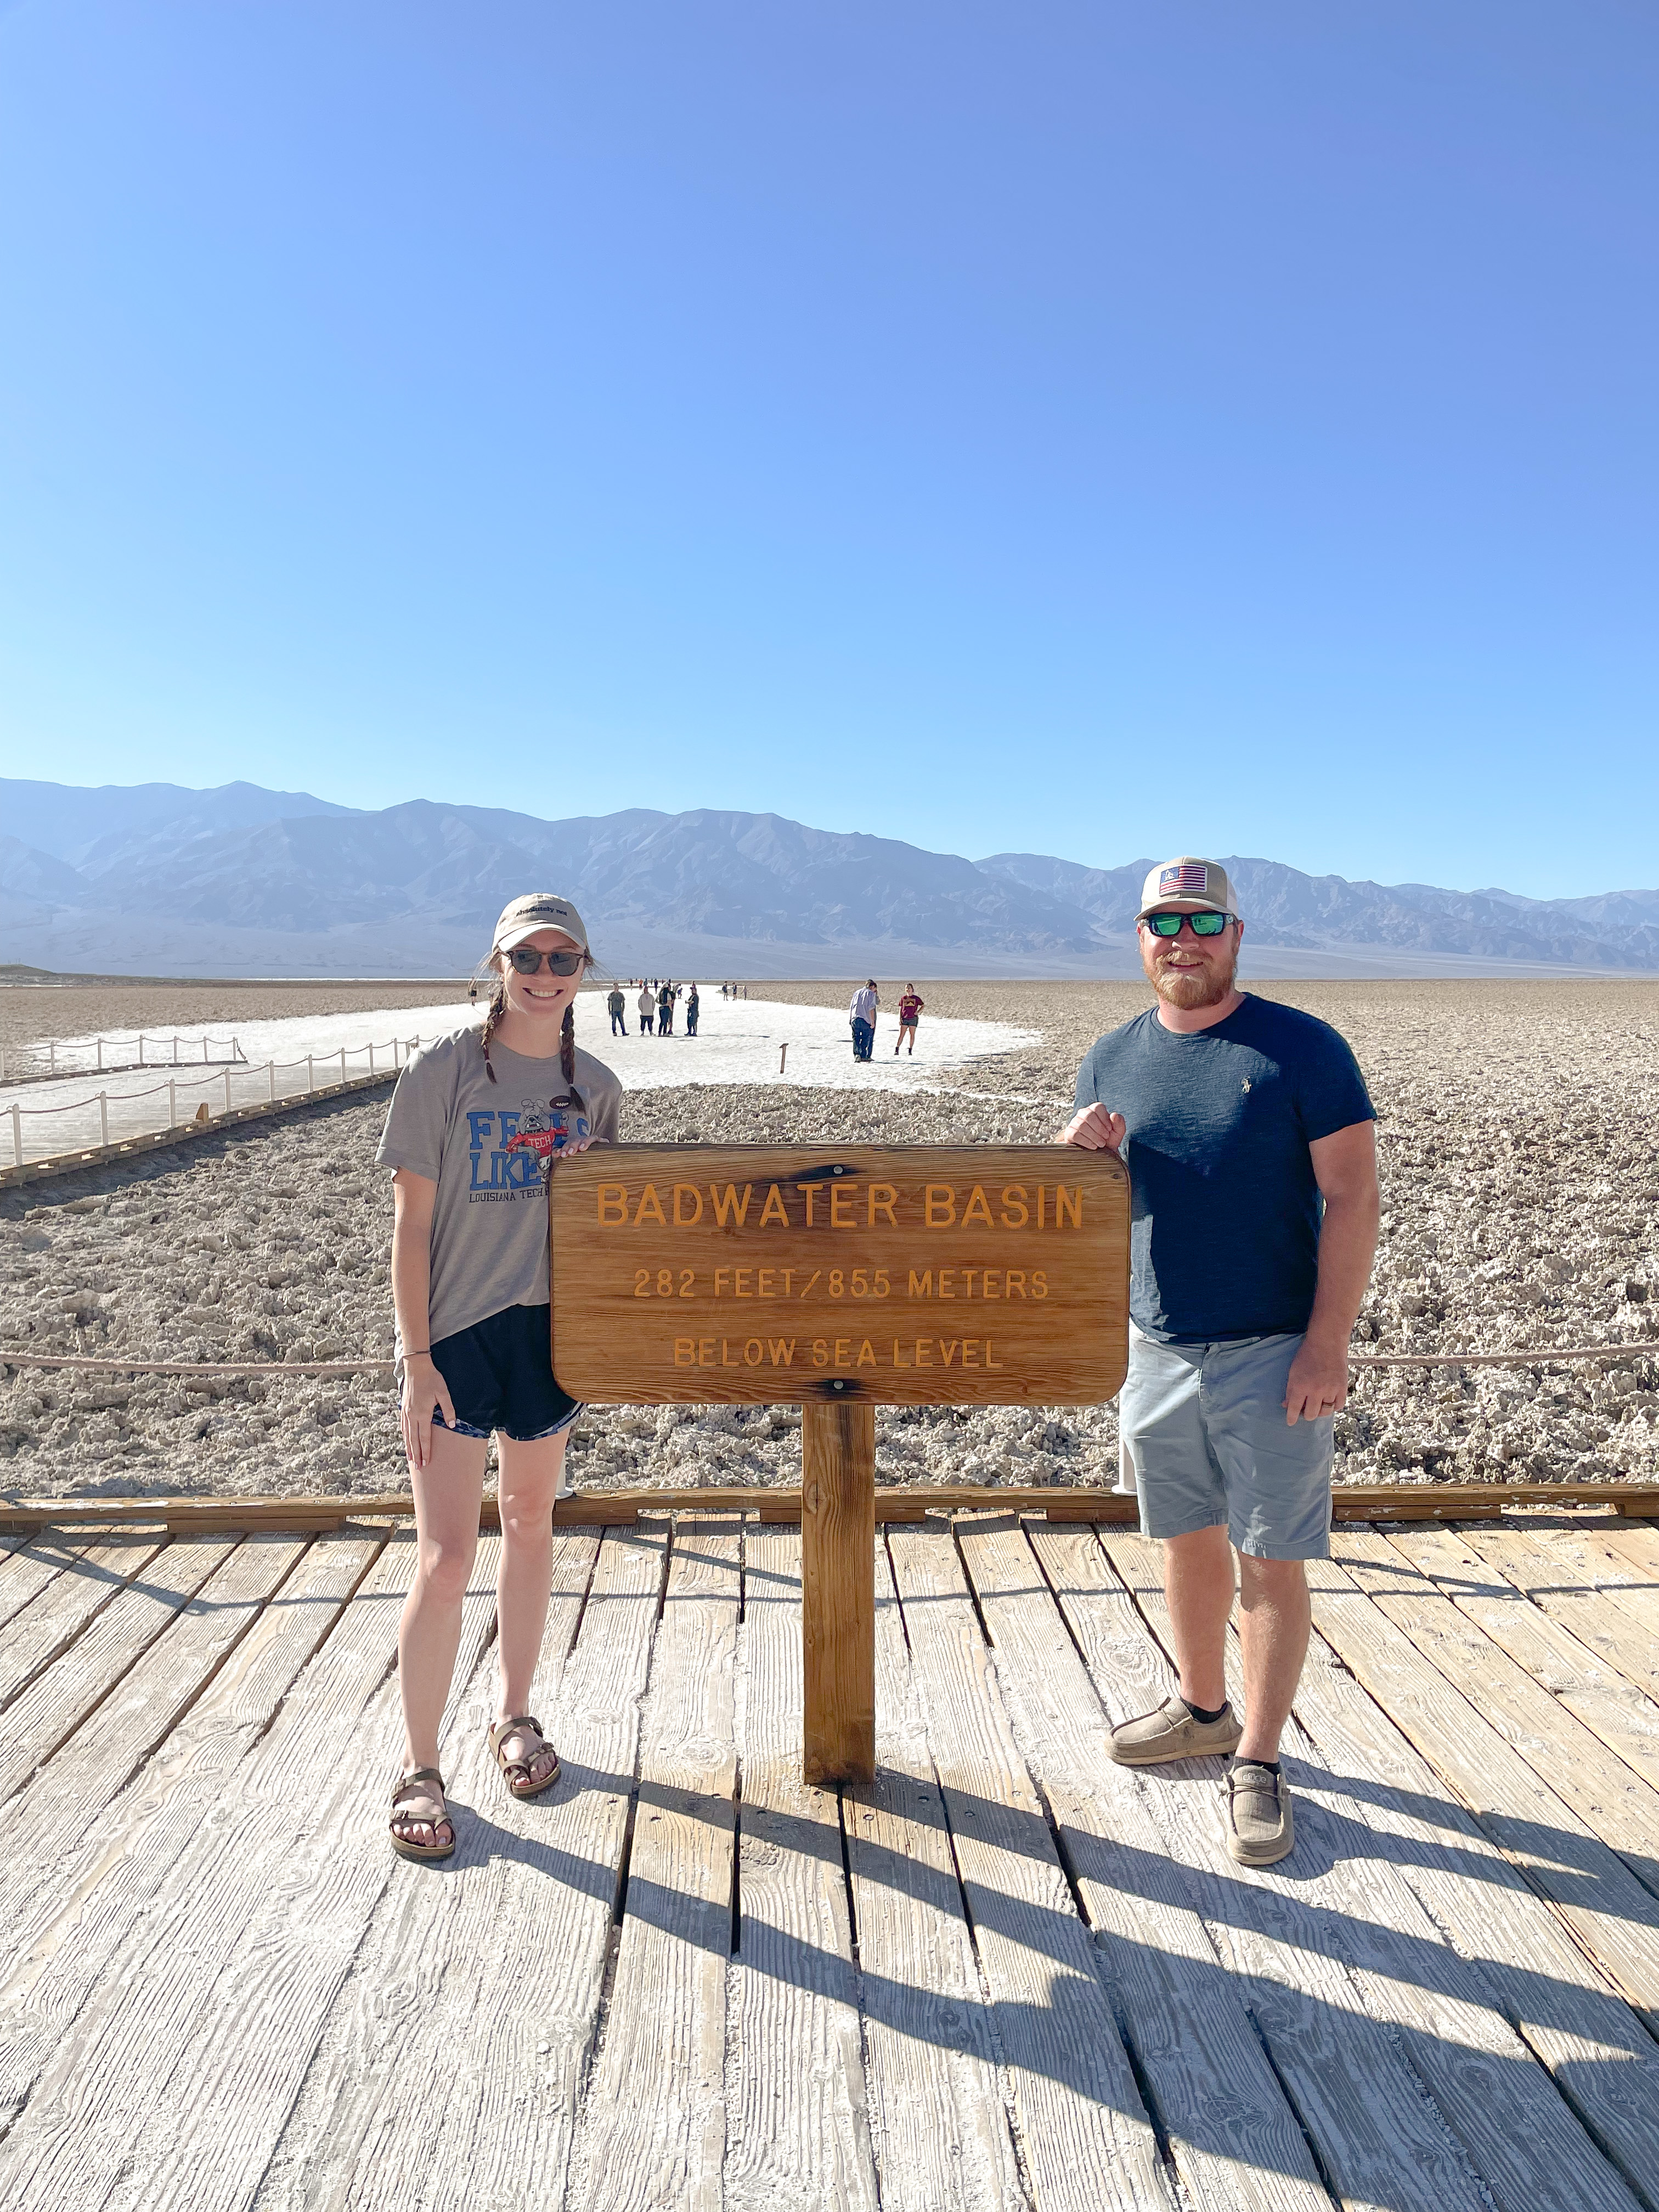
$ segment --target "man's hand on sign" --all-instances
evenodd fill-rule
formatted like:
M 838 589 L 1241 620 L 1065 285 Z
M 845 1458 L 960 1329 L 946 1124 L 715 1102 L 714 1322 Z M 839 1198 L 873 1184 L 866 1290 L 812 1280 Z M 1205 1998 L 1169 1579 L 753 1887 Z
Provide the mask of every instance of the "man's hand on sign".
M 456 1418 L 451 1395 L 429 1353 L 411 1354 L 405 1359 L 400 1423 L 406 1456 L 412 1469 L 422 1470 L 433 1458 L 434 1408 L 441 1413 L 445 1425 L 453 1429 Z
M 1290 1368 L 1285 1405 L 1288 1425 L 1295 1425 L 1299 1419 L 1310 1420 L 1333 1414 L 1346 1403 L 1349 1376 L 1346 1345 L 1324 1343 L 1310 1331 L 1304 1339 Z
M 1106 1151 L 1118 1157 L 1127 1132 L 1124 1117 L 1096 1103 L 1077 1113 L 1060 1133 L 1057 1141 L 1085 1149 Z

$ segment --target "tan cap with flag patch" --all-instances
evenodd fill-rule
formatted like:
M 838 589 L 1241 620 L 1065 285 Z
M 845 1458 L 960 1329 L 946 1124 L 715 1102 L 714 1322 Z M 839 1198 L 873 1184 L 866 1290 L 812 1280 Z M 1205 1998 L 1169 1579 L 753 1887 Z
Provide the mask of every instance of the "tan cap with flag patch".
M 1214 909 L 1237 916 L 1232 887 L 1226 871 L 1217 862 L 1182 855 L 1155 866 L 1146 878 L 1137 922 L 1153 911 L 1197 912 Z

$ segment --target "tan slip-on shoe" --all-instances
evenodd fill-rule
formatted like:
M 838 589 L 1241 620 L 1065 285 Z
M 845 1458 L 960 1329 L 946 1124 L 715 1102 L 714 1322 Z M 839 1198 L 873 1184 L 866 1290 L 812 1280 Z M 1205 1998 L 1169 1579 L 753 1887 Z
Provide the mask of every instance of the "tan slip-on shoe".
M 1237 1760 L 1228 1773 L 1224 1821 L 1227 1852 L 1237 1863 L 1263 1867 L 1285 1857 L 1294 1847 L 1293 1822 L 1291 1792 L 1281 1773 L 1255 1761 Z
M 1213 1723 L 1200 1722 L 1179 1695 L 1173 1693 L 1157 1710 L 1126 1721 L 1113 1729 L 1110 1739 L 1111 1757 L 1119 1764 L 1139 1765 L 1232 1752 L 1242 1738 L 1243 1729 L 1229 1704 Z

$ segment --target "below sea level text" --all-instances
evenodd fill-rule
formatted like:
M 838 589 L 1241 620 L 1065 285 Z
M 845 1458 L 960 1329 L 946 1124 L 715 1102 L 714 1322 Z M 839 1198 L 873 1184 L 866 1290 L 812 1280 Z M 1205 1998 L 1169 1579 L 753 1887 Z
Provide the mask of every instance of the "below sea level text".
M 993 1339 L 946 1339 L 930 1337 L 884 1340 L 880 1346 L 869 1339 L 727 1338 L 684 1336 L 673 1339 L 673 1364 L 678 1368 L 793 1368 L 796 1366 L 852 1370 L 864 1368 L 902 1370 L 933 1368 L 1000 1370 L 1005 1364 L 995 1357 Z

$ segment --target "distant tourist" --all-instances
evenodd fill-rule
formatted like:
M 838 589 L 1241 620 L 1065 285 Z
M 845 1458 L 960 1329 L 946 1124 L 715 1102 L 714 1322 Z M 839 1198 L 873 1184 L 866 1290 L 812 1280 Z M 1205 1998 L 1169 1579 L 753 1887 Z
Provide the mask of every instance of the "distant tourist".
M 1373 1108 L 1352 1053 L 1337 1031 L 1304 1012 L 1239 992 L 1235 979 L 1242 928 L 1228 875 L 1218 863 L 1182 856 L 1151 871 L 1137 920 L 1140 956 L 1158 1004 L 1096 1042 L 1083 1061 L 1063 1141 L 1122 1158 L 1133 1182 L 1130 1364 L 1120 1401 L 1120 1437 L 1139 1492 L 1142 1534 L 1161 1541 L 1179 1686 L 1158 1709 L 1113 1729 L 1112 1756 L 1130 1765 L 1233 1752 L 1224 1814 L 1226 1848 L 1238 1863 L 1265 1866 L 1293 1848 L 1292 1810 L 1278 1753 L 1309 1644 L 1310 1609 L 1304 1561 L 1329 1557 L 1334 1413 L 1346 1402 L 1350 1339 L 1370 1279 L 1379 1218 Z M 1245 1710 L 1242 1721 L 1229 1705 L 1223 1667 L 1237 1554 Z
M 652 1035 L 655 1010 L 655 1000 L 648 984 L 642 984 L 637 1003 L 641 1034 Z
M 894 1056 L 897 1056 L 908 1034 L 909 1054 L 913 1057 L 916 1030 L 920 1012 L 924 1010 L 925 1001 L 916 994 L 913 984 L 908 984 L 898 1006 L 898 1041 L 896 1044 Z
M 848 1010 L 855 1060 L 869 1061 L 872 1054 L 878 996 L 874 979 L 870 979 L 853 995 Z
M 675 992 L 671 981 L 665 981 L 659 990 L 657 1001 L 658 1012 L 658 1033 L 659 1036 L 672 1034 L 673 1024 Z
M 418 1537 L 415 1573 L 400 1618 L 398 1671 L 406 1741 L 389 1819 L 392 1849 L 410 1860 L 447 1860 L 457 1845 L 438 1763 L 439 1739 L 474 1561 L 488 1440 L 496 1437 L 502 1543 L 496 1602 L 495 1687 L 487 1745 L 512 1796 L 534 1797 L 559 1779 L 559 1759 L 528 1706 L 545 1622 L 552 1565 L 552 1517 L 571 1427 L 580 1412 L 552 1375 L 545 1178 L 560 1160 L 617 1138 L 622 1089 L 614 1073 L 574 1045 L 574 1000 L 592 958 L 582 920 L 568 900 L 542 893 L 513 900 L 497 921 L 489 959 L 495 974 L 486 1018 L 414 1054 L 398 1080 L 376 1160 L 393 1170 L 392 1281 L 402 1438 L 410 1473 Z
M 626 1036 L 625 1016 L 626 1002 L 621 985 L 613 985 L 608 995 L 606 1003 L 611 1019 L 612 1034 Z
M 686 1018 L 686 1030 L 688 1036 L 695 1036 L 697 1032 L 700 1002 L 697 986 L 694 980 L 690 985 L 686 999 L 685 1011 Z

